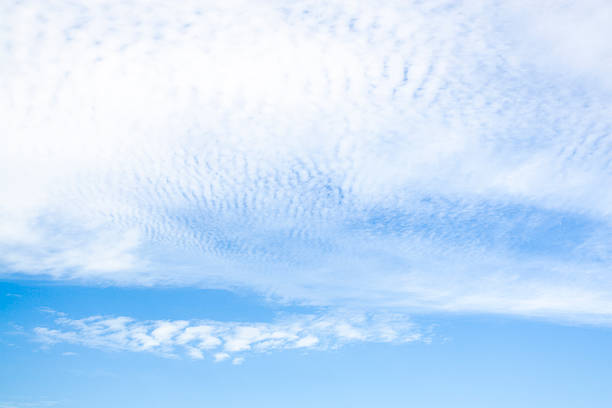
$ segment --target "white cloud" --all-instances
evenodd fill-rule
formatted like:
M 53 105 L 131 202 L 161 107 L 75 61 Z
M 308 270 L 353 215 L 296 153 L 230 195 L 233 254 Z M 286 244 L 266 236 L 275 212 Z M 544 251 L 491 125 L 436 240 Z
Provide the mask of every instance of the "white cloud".
M 308 335 L 308 336 L 302 338 L 295 343 L 295 348 L 300 348 L 305 347 L 305 348 L 314 346 L 319 342 L 318 338 L 312 335 Z
M 126 317 L 107 317 L 97 316 L 76 320 L 65 318 L 57 319 L 54 327 L 38 327 L 34 329 L 36 340 L 48 346 L 59 343 L 74 344 L 98 349 L 153 353 L 164 356 L 186 355 L 194 359 L 203 359 L 207 355 L 211 355 L 216 363 L 232 358 L 232 364 L 241 364 L 245 353 L 293 349 L 304 349 L 325 350 L 353 342 L 403 343 L 427 339 L 417 327 L 404 316 L 388 314 L 377 315 L 346 312 L 320 315 L 298 315 L 288 316 L 271 323 L 244 323 L 213 321 L 139 321 Z M 192 333 L 203 333 L 208 337 L 215 338 L 216 342 L 204 342 Z M 388 336 L 389 331 L 395 336 Z
M 37 309 L 40 310 L 38 311 L 52 315 L 55 315 L 61 317 L 65 316 L 66 315 L 62 312 L 59 312 L 47 306 L 43 306 Z
M 232 362 L 233 365 L 240 365 L 244 362 L 244 358 L 242 357 L 237 357 L 233 359 Z
M 517 40 L 516 44 L 532 58 L 532 62 L 537 65 L 539 69 L 573 77 L 582 81 L 592 82 L 598 86 L 603 86 L 612 91 L 612 81 L 609 76 L 612 69 L 612 44 L 606 40 L 610 33 L 609 22 L 612 17 L 612 4 L 605 0 L 560 1 L 546 0 L 535 3 L 523 0 L 516 0 L 505 3 L 505 15 L 517 20 L 506 26 L 509 35 Z
M 187 353 L 191 358 L 196 359 L 203 359 L 204 357 L 204 356 L 201 350 L 196 348 L 188 348 Z
M 0 260 L 3 272 L 128 285 L 163 284 L 252 289 L 276 299 L 327 306 L 506 313 L 587 321 L 609 321 L 612 314 L 611 188 L 612 118 L 610 88 L 608 4 L 597 0 L 556 5 L 517 1 L 498 7 L 497 2 L 411 1 L 373 3 L 300 1 L 164 2 L 48 2 L 34 0 L 1 5 L 0 115 L 4 118 L 0 135 Z M 185 345 L 198 341 L 198 350 L 220 347 L 216 336 L 168 325 L 155 332 L 133 333 L 141 349 L 156 349 L 181 332 Z M 254 340 L 262 335 L 254 326 L 246 336 L 224 345 L 232 350 L 275 347 L 279 339 Z M 340 330 L 346 338 L 359 338 L 359 332 Z
M 215 362 L 220 362 L 225 360 L 229 358 L 230 356 L 229 354 L 222 352 L 218 352 L 220 353 L 215 353 L 214 356 Z

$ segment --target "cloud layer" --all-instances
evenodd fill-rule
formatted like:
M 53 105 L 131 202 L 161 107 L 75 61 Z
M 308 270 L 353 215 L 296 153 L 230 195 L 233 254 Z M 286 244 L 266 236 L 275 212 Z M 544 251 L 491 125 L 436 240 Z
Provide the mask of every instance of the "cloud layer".
M 148 352 L 168 357 L 183 355 L 196 359 L 203 359 L 205 355 L 217 362 L 231 359 L 233 364 L 241 364 L 247 353 L 289 349 L 318 350 L 334 349 L 351 342 L 405 343 L 415 341 L 428 341 L 428 337 L 422 334 L 416 326 L 404 317 L 396 315 L 372 315 L 349 313 L 338 313 L 323 315 L 298 315 L 286 316 L 273 323 L 243 323 L 212 321 L 138 321 L 128 317 L 94 316 L 76 320 L 65 317 L 58 318 L 54 328 L 38 327 L 34 329 L 36 340 L 46 345 L 64 343 L 114 351 Z
M 4 118 L 0 159 L 0 260 L 6 273 L 44 275 L 52 278 L 134 285 L 195 285 L 203 287 L 246 287 L 281 300 L 329 306 L 506 313 L 608 323 L 612 315 L 612 229 L 609 222 L 612 209 L 612 95 L 609 42 L 600 40 L 612 36 L 602 19 L 612 8 L 602 1 L 546 3 L 545 10 L 528 2 L 395 2 L 369 5 L 363 2 L 270 1 L 254 2 L 59 2 L 27 1 L 2 5 L 0 68 L 0 111 Z

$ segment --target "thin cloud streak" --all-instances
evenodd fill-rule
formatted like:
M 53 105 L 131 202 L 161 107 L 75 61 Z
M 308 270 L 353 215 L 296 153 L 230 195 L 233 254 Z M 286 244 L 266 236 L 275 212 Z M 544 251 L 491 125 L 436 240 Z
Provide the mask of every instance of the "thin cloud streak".
M 193 359 L 213 358 L 216 363 L 232 358 L 232 364 L 242 364 L 245 354 L 297 349 L 302 350 L 324 350 L 338 348 L 348 343 L 361 342 L 391 343 L 398 344 L 416 341 L 429 341 L 429 337 L 404 316 L 390 314 L 334 313 L 335 314 L 286 316 L 272 323 L 244 323 L 213 321 L 139 321 L 128 317 L 94 316 L 82 319 L 58 318 L 54 327 L 38 327 L 34 329 L 35 340 L 47 346 L 62 343 L 113 351 L 145 352 L 167 357 L 186 356 Z

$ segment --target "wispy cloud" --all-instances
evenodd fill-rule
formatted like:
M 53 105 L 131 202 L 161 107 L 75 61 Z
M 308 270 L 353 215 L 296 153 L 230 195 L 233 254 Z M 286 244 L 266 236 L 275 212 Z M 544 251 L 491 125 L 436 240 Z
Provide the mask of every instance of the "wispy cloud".
M 66 316 L 65 313 L 57 311 L 47 306 L 43 306 L 38 308 L 39 311 L 44 313 L 57 316 L 62 317 Z
M 66 318 L 57 319 L 54 327 L 38 327 L 34 329 L 36 340 L 46 345 L 65 343 L 106 350 L 141 352 L 147 352 L 169 357 L 181 355 L 196 359 L 211 358 L 217 363 L 231 358 L 232 364 L 241 364 L 244 360 L 244 355 L 248 353 L 290 349 L 311 350 L 333 349 L 352 342 L 403 343 L 417 341 L 429 341 L 429 337 L 407 318 L 399 315 L 386 314 L 336 313 L 323 315 L 298 315 L 286 316 L 272 323 L 244 323 L 213 321 L 140 321 L 125 317 L 94 316 L 77 320 Z
M 241 285 L 281 300 L 331 306 L 507 313 L 598 322 L 612 318 L 612 225 L 612 136 L 610 47 L 609 4 L 593 0 L 559 5 L 522 2 L 393 1 L 373 3 L 268 0 L 219 2 L 183 1 L 172 5 L 144 2 L 15 2 L 2 5 L 0 68 L 0 112 L 4 118 L 0 156 L 0 261 L 8 273 L 43 274 L 52 278 L 136 285 L 166 284 L 232 288 Z

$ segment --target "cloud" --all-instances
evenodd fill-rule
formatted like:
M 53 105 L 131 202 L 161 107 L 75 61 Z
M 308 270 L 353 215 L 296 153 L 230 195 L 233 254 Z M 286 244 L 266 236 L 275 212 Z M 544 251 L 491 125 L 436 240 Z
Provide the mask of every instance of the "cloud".
M 61 317 L 67 316 L 63 312 L 59 312 L 47 306 L 41 306 L 43 307 L 39 307 L 38 310 L 43 313 L 46 313 L 51 315 L 55 315 Z
M 323 4 L 315 1 L 215 2 L 186 1 L 172 5 L 144 2 L 48 2 L 30 1 L 3 4 L 0 111 L 4 120 L 0 156 L 0 260 L 4 274 L 42 275 L 49 278 L 128 285 L 173 285 L 224 288 L 245 287 L 277 300 L 330 307 L 498 313 L 608 323 L 612 315 L 612 226 L 611 158 L 612 98 L 607 85 L 610 28 L 602 23 L 610 8 L 595 0 L 547 8 L 527 2 L 453 2 L 387 1 L 375 5 L 339 0 Z M 143 344 L 163 344 L 184 327 L 166 326 L 142 339 Z M 260 335 L 254 326 L 229 346 L 241 351 Z M 580 37 L 568 34 L 567 27 L 580 27 Z M 205 334 L 191 333 L 205 343 Z
M 230 356 L 229 354 L 222 352 L 218 352 L 220 353 L 215 353 L 214 356 L 215 362 L 220 362 L 225 360 L 229 358 Z
M 390 314 L 336 313 L 331 314 L 313 315 L 293 315 L 285 316 L 272 323 L 244 323 L 213 321 L 140 321 L 125 317 L 94 316 L 82 319 L 58 318 L 53 327 L 38 327 L 34 329 L 36 340 L 48 346 L 59 343 L 65 343 L 100 349 L 116 351 L 146 352 L 168 357 L 184 355 L 194 359 L 202 359 L 210 355 L 216 363 L 232 358 L 232 364 L 241 364 L 246 354 L 296 349 L 305 350 L 321 350 L 334 349 L 349 343 L 360 342 L 373 342 L 398 344 L 416 341 L 428 341 L 428 337 L 414 324 L 404 316 Z
M 604 39 L 609 32 L 607 21 L 612 17 L 612 4 L 604 0 L 566 1 L 542 1 L 537 4 L 522 0 L 508 2 L 505 6 L 506 15 L 511 17 L 511 24 L 507 24 L 508 35 L 515 39 L 518 47 L 532 57 L 532 63 L 542 70 L 551 71 L 582 82 L 591 83 L 612 90 L 612 82 L 609 74 L 612 69 L 612 45 Z

